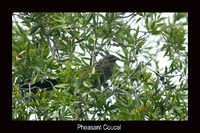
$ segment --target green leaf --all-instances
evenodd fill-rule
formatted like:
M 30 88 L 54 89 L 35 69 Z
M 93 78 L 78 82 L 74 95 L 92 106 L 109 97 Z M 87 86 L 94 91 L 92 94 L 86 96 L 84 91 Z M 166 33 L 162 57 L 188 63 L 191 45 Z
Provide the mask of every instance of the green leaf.
M 58 84 L 54 86 L 57 88 L 63 88 L 63 89 L 69 86 L 69 84 Z
M 139 40 L 138 47 L 139 48 L 143 48 L 141 47 L 145 44 L 145 40 L 141 40 L 140 42 Z
M 91 82 L 87 80 L 88 81 L 84 80 L 86 81 L 83 81 L 83 85 L 88 88 L 91 88 L 93 86 Z
M 95 67 L 93 67 L 91 73 L 92 75 L 95 74 Z
M 37 34 L 37 33 L 41 31 L 40 27 L 38 26 L 36 27 L 32 27 L 30 30 L 30 34 L 29 35 Z
M 79 36 L 79 33 L 81 32 L 78 31 L 71 31 L 67 32 L 73 37 L 76 37 L 76 40 Z M 80 40 L 79 38 L 78 40 Z
M 164 56 L 167 56 L 170 51 L 170 47 L 168 46 L 166 49 Z
M 93 14 L 91 14 L 86 21 L 85 25 L 88 25 L 86 24 L 90 23 L 91 20 L 94 19 L 95 15 Z
M 149 18 L 147 16 L 145 19 L 145 26 L 147 30 L 148 32 L 149 30 Z
M 62 28 L 63 29 L 67 29 L 68 28 L 67 24 L 60 24 L 62 25 L 58 25 L 54 27 L 51 29 L 52 31 L 58 29 Z

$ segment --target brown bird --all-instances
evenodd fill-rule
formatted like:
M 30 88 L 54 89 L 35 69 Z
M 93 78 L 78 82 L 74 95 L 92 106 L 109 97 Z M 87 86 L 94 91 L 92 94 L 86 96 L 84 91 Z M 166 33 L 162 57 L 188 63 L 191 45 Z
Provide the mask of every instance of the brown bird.
M 93 88 L 98 87 L 104 84 L 112 75 L 112 70 L 117 60 L 119 60 L 119 58 L 113 55 L 110 54 L 106 56 L 99 60 L 99 62 L 97 62 L 95 68 L 97 73 L 100 74 L 99 80 L 100 81 L 96 80 L 93 86 Z

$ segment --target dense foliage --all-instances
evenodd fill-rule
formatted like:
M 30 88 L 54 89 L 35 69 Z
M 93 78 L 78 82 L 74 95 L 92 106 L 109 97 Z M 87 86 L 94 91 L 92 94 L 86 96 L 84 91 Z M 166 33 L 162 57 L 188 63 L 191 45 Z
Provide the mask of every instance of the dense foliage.
M 137 13 L 13 13 L 12 20 L 12 79 L 13 83 L 12 102 L 12 116 L 13 120 L 188 120 L 188 24 L 188 13 Z M 103 85 L 96 87 L 99 82 L 94 83 L 94 80 L 100 79 L 95 67 L 96 63 L 107 54 L 112 54 L 118 57 L 116 64 L 112 70 L 112 75 Z M 51 91 L 43 90 L 39 90 L 34 93 L 30 90 L 22 90 L 19 86 L 20 83 L 26 82 L 33 84 L 39 81 L 44 81 L 46 78 L 53 79 L 59 78 L 62 82 L 54 86 Z

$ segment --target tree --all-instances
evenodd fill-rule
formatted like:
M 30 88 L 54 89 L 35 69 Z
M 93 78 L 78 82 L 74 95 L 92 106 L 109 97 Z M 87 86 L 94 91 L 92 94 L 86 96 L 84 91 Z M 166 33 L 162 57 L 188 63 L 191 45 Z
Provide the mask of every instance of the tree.
M 138 12 L 136 13 L 13 13 L 12 38 L 12 75 L 13 82 L 12 105 L 12 116 L 14 120 L 28 120 L 32 119 L 41 120 L 188 120 L 188 58 L 187 54 L 188 48 L 188 13 L 172 13 L 168 14 L 162 13 L 142 13 Z M 113 66 L 111 71 L 103 73 L 96 66 L 101 58 L 104 58 L 111 54 L 119 58 Z M 40 89 L 34 94 L 30 88 L 31 85 L 39 82 L 49 82 L 53 88 L 51 91 Z M 29 83 L 28 90 L 20 88 L 20 84 L 25 82 Z M 55 84 L 51 81 L 46 81 L 46 79 L 57 79 L 61 80 Z M 108 78 L 103 77 L 108 74 Z M 166 64 L 162 64 L 164 60 Z

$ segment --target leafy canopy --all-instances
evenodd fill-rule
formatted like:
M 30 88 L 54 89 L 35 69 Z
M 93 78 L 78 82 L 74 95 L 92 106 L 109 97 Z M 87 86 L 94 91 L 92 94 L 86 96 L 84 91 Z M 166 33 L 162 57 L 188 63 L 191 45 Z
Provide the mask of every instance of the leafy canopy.
M 37 120 L 188 120 L 188 59 L 187 55 L 188 47 L 188 13 L 144 13 L 138 12 L 136 13 L 13 13 L 12 38 L 12 75 L 13 82 L 12 105 L 12 118 L 15 120 L 28 120 L 32 119 Z M 98 60 L 108 53 L 113 54 L 120 58 L 112 71 L 112 75 L 105 85 L 92 89 L 94 79 L 98 79 L 99 76 L 95 69 L 95 65 Z M 35 94 L 30 92 L 22 92 L 19 87 L 19 83 L 27 81 L 31 84 L 46 78 L 60 78 L 63 82 L 56 85 L 52 91 L 39 91 Z

